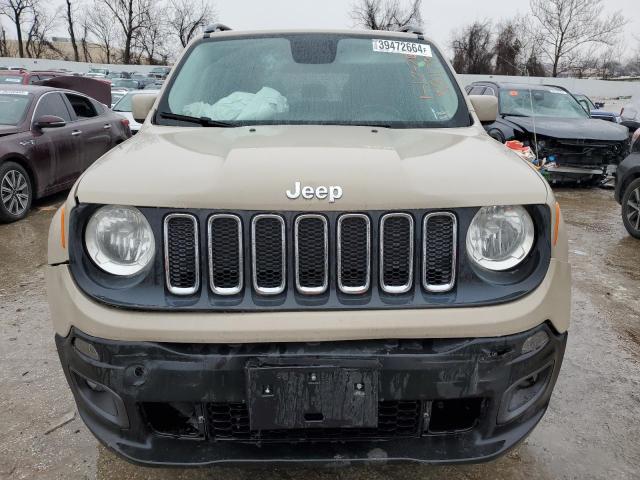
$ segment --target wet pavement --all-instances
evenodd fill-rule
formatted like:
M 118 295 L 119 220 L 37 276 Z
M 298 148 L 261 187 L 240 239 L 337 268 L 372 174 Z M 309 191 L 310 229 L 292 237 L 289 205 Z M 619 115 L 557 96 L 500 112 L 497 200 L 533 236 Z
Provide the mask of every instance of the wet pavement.
M 454 467 L 402 466 L 354 467 L 327 470 L 280 468 L 240 469 L 225 468 L 203 469 L 149 469 L 128 464 L 99 445 L 78 417 L 55 351 L 44 287 L 47 229 L 55 207 L 63 201 L 63 195 L 39 203 L 26 220 L 10 225 L 0 225 L 0 479 L 254 479 L 420 479 L 640 479 L 640 242 L 628 236 L 622 225 L 619 206 L 614 202 L 612 190 L 562 190 L 557 193 L 569 230 L 571 259 L 574 269 L 572 322 L 565 360 L 548 412 L 531 436 L 515 450 L 499 460 L 487 464 Z

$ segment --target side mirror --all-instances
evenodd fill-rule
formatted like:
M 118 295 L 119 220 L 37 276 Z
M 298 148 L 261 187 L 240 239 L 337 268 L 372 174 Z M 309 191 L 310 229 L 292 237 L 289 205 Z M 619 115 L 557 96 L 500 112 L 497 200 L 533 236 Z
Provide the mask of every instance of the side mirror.
M 40 117 L 34 122 L 34 126 L 39 129 L 64 127 L 66 124 L 65 120 L 60 117 L 52 115 L 45 115 Z
M 157 95 L 138 94 L 132 96 L 132 115 L 135 121 L 139 123 L 143 123 L 151 110 L 156 100 Z
M 492 95 L 469 95 L 469 99 L 474 110 L 481 123 L 491 123 L 495 122 L 498 116 L 498 99 Z

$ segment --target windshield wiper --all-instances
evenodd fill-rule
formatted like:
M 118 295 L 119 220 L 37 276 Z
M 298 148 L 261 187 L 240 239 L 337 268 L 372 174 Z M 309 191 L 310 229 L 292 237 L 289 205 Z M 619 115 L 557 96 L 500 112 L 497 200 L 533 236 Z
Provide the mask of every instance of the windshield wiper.
M 529 115 L 520 114 L 514 113 L 502 113 L 501 115 L 503 118 L 508 116 L 515 117 L 521 117 L 526 118 L 531 116 Z
M 203 126 L 210 127 L 235 127 L 236 125 L 226 122 L 214 120 L 207 117 L 195 117 L 184 115 L 177 114 L 169 112 L 160 112 L 160 116 L 163 118 L 176 120 L 199 124 Z

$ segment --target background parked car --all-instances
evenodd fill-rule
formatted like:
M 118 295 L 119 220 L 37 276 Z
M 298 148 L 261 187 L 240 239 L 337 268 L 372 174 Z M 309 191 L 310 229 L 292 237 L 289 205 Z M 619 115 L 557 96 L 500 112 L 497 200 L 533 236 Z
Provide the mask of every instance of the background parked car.
M 0 84 L 21 84 L 25 85 L 32 84 L 37 84 L 42 81 L 53 77 L 67 75 L 63 72 L 49 71 L 29 71 L 20 69 L 22 70 L 5 70 L 0 73 Z
M 132 99 L 134 95 L 156 95 L 160 92 L 158 90 L 143 89 L 145 90 L 135 90 L 127 92 L 112 108 L 113 111 L 121 115 L 129 121 L 129 125 L 132 135 L 136 134 L 140 129 L 142 124 L 138 123 L 133 117 L 132 112 Z
M 171 70 L 171 67 L 165 66 L 158 66 L 160 67 L 155 67 L 150 71 L 150 75 L 151 75 L 157 78 L 164 79 L 167 77 Z
M 623 207 L 621 212 L 623 223 L 629 234 L 636 238 L 640 239 L 640 149 L 630 154 L 620 165 L 617 172 L 615 195 L 615 199 Z M 640 132 L 640 129 L 636 131 Z
M 140 85 L 138 81 L 134 79 L 119 78 L 117 79 L 113 79 L 111 82 L 112 89 L 117 89 L 115 88 L 131 90 L 139 89 Z
M 40 86 L 16 86 L 4 86 L 0 91 L 0 221 L 7 222 L 18 220 L 26 216 L 33 200 L 69 188 L 81 173 L 97 159 L 117 144 L 127 139 L 131 135 L 127 120 L 113 113 L 102 103 L 80 92 Z M 110 88 L 104 82 L 92 82 L 91 89 L 100 88 Z
M 586 95 L 578 93 L 572 94 L 585 109 L 590 115 L 592 119 L 598 119 L 608 121 L 616 123 L 621 123 L 621 119 L 620 115 L 614 112 L 608 112 L 601 109 L 605 107 L 603 103 L 595 103 Z
M 499 116 L 496 121 L 484 126 L 490 136 L 502 143 L 509 140 L 517 140 L 531 147 L 539 160 L 546 159 L 547 163 L 545 169 L 550 182 L 570 182 L 580 184 L 597 185 L 604 181 L 611 170 L 627 156 L 629 145 L 629 130 L 622 125 L 592 119 L 579 102 L 565 88 L 554 86 L 496 82 L 475 82 L 466 88 L 467 93 L 475 95 L 492 95 L 499 98 Z

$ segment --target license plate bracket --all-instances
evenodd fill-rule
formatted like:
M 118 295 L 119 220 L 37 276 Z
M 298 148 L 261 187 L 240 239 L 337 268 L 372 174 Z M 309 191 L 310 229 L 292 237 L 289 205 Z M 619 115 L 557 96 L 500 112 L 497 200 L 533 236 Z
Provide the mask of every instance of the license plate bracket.
M 376 428 L 378 424 L 378 380 L 379 370 L 374 366 L 263 366 L 247 368 L 247 392 L 250 426 L 250 430 L 268 430 L 322 428 Z

